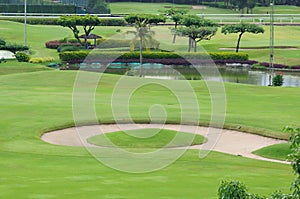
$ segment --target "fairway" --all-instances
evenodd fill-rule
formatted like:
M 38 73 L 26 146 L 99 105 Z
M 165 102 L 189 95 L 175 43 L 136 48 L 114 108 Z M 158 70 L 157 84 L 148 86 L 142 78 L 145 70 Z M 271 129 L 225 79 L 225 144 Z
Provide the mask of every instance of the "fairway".
M 61 70 L 47 67 L 48 62 L 35 64 L 10 60 L 0 65 L 0 199 L 113 199 L 218 199 L 218 186 L 222 180 L 239 180 L 247 186 L 249 192 L 269 197 L 276 189 L 289 194 L 291 182 L 296 178 L 290 165 L 283 161 L 271 162 L 270 158 L 285 160 L 289 150 L 287 140 L 290 134 L 281 130 L 286 126 L 299 127 L 300 109 L 300 87 L 284 87 L 262 86 L 220 82 L 209 80 L 169 80 L 117 75 L 89 71 Z M 50 57 L 57 63 L 61 62 L 56 49 L 48 49 L 44 46 L 47 41 L 73 37 L 72 32 L 67 28 L 51 25 L 27 25 L 27 38 L 30 49 L 30 56 L 35 58 Z M 300 26 L 275 26 L 275 63 L 297 66 L 300 62 L 300 43 L 299 36 Z M 262 26 L 265 30 L 264 34 L 255 35 L 246 33 L 242 38 L 240 51 L 249 54 L 249 60 L 269 62 L 269 26 Z M 171 26 L 154 26 L 150 29 L 155 32 L 154 37 L 160 43 L 160 50 L 174 52 L 187 52 L 189 38 L 177 36 L 176 43 L 172 44 Z M 212 39 L 199 42 L 198 52 L 233 52 L 237 41 L 237 34 L 223 35 L 220 28 Z M 156 14 L 163 8 L 169 8 L 172 4 L 111 3 L 112 14 L 137 13 L 146 13 Z M 11 43 L 23 44 L 24 24 L 0 20 L 0 37 Z M 92 32 L 106 39 L 121 40 L 129 40 L 133 38 L 126 33 L 135 29 L 130 26 L 97 26 Z M 206 7 L 202 9 L 192 9 L 190 14 L 209 13 L 227 14 L 233 11 L 216 8 Z M 263 13 L 267 10 L 258 6 L 254 12 Z M 300 7 L 292 7 L 292 12 L 297 13 Z M 277 7 L 283 12 L 287 12 L 285 6 Z M 122 53 L 130 48 L 125 47 L 117 53 Z M 177 5 L 191 9 L 188 5 Z M 155 156 L 156 151 L 161 152 L 159 156 Z M 80 27 L 80 35 L 84 31 Z
M 152 173 L 135 175 L 117 172 L 102 165 L 90 156 L 84 148 L 52 145 L 39 140 L 42 133 L 52 130 L 69 127 L 74 125 L 72 114 L 72 93 L 76 72 L 51 70 L 42 72 L 24 73 L 0 76 L 1 112 L 0 130 L 1 157 L 1 180 L 5 185 L 0 187 L 0 197 L 5 198 L 15 197 L 34 198 L 42 197 L 68 198 L 96 197 L 103 198 L 119 197 L 136 198 L 171 197 L 194 198 L 200 194 L 204 198 L 216 198 L 216 191 L 221 179 L 238 179 L 247 184 L 251 192 L 267 195 L 277 189 L 287 191 L 293 176 L 289 165 L 266 162 L 212 152 L 204 159 L 199 159 L 197 150 L 190 150 L 181 158 L 173 164 L 163 170 Z M 265 134 L 276 137 L 288 137 L 280 131 L 285 124 L 297 125 L 300 111 L 295 110 L 300 106 L 298 98 L 299 88 L 274 88 L 232 84 L 225 84 L 227 96 L 227 114 L 225 126 L 242 130 Z M 135 120 L 141 122 L 148 122 L 148 107 L 159 99 L 160 103 L 165 106 L 168 113 L 168 122 L 175 123 L 179 121 L 179 107 L 174 97 L 165 89 L 157 85 L 150 85 L 138 90 L 133 97 L 131 113 Z M 97 115 L 102 123 L 111 123 L 113 119 L 110 104 L 111 92 L 120 76 L 104 74 L 97 89 L 96 98 Z M 202 111 L 200 123 L 206 124 L 210 117 L 209 98 L 204 81 L 190 82 L 200 100 L 199 105 Z M 145 79 L 129 78 L 130 81 L 148 81 Z M 181 81 L 174 81 L 174 84 L 181 84 Z M 283 114 L 284 110 L 288 111 L 288 114 Z M 255 167 L 255 173 L 252 172 Z

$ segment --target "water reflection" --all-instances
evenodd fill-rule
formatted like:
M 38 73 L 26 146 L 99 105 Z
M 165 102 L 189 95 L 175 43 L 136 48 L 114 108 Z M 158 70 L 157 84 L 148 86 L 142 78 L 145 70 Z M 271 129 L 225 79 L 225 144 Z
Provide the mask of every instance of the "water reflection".
M 167 65 L 151 63 L 144 63 L 143 66 L 143 76 L 146 78 L 167 79 L 184 80 L 184 79 L 191 80 L 198 80 L 202 78 L 198 71 L 205 71 L 205 75 L 210 71 L 211 71 L 209 67 L 203 67 L 199 66 L 192 67 L 194 66 Z M 267 70 L 263 71 L 259 70 L 253 70 L 248 67 L 240 67 L 234 66 L 228 67 L 222 66 L 224 67 L 219 67 L 219 71 L 222 76 L 223 80 L 220 80 L 219 74 L 209 73 L 209 76 L 204 79 L 206 80 L 219 81 L 239 83 L 246 84 L 251 84 L 265 86 L 269 85 L 269 73 Z M 119 74 L 137 75 L 139 68 L 139 63 L 122 63 L 118 62 L 103 66 L 99 63 L 95 63 L 87 65 L 82 64 L 78 66 L 82 69 L 104 67 L 105 72 Z M 283 74 L 284 80 L 283 86 L 300 87 L 300 72 L 279 72 Z

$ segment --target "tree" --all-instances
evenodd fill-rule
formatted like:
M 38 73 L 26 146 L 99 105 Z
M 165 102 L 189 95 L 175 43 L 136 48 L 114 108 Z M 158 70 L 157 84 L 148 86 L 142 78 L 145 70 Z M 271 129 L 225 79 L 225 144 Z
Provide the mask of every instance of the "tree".
M 68 27 L 72 31 L 74 36 L 78 41 L 78 42 L 82 44 L 82 43 L 79 37 L 79 32 L 78 26 L 82 26 L 85 34 L 85 37 L 84 44 L 86 48 L 88 47 L 87 44 L 87 38 L 92 31 L 95 27 L 96 26 L 100 25 L 100 21 L 98 17 L 96 16 L 84 15 L 86 16 L 81 16 L 75 15 L 77 16 L 61 16 L 58 20 L 58 24 L 64 27 Z
M 250 9 L 250 13 L 253 14 L 253 8 L 256 6 L 257 0 L 247 0 L 247 12 L 248 14 Z
M 182 9 L 170 8 L 172 9 L 165 10 L 164 12 L 167 16 L 171 16 L 170 17 L 175 23 L 173 41 L 174 44 L 176 40 L 176 30 L 179 23 L 182 19 L 184 15 L 188 13 L 188 10 L 186 9 Z
M 210 40 L 216 33 L 218 28 L 218 24 L 209 20 L 203 18 L 195 15 L 188 15 L 183 17 L 180 23 L 186 27 L 181 27 L 177 28 L 177 30 L 172 29 L 177 32 L 178 35 L 183 36 L 187 36 L 189 39 L 189 45 L 188 52 L 190 52 L 192 47 L 193 49 L 194 47 L 194 52 L 197 52 L 197 43 L 203 40 Z
M 250 33 L 256 34 L 260 33 L 264 33 L 264 29 L 263 28 L 259 26 L 254 24 L 241 23 L 239 24 L 232 24 L 223 26 L 221 32 L 226 35 L 227 34 L 235 33 L 239 33 L 238 40 L 236 48 L 236 52 L 240 51 L 239 50 L 240 41 L 243 34 L 247 32 Z
M 204 27 L 190 26 L 188 27 L 180 27 L 177 29 L 177 33 L 181 36 L 187 36 L 189 39 L 189 45 L 188 52 L 190 52 L 192 47 L 194 48 L 194 52 L 197 52 L 197 43 L 203 40 L 209 40 L 214 36 L 217 31 L 217 27 Z
M 149 20 L 145 19 L 142 21 L 136 21 L 135 23 L 135 27 L 136 31 L 127 31 L 127 33 L 136 35 L 135 36 L 134 41 L 137 39 L 139 40 L 139 45 L 140 61 L 139 76 L 142 77 L 142 68 L 143 58 L 142 54 L 143 48 L 143 43 L 147 42 L 152 40 L 152 36 L 154 33 L 154 32 L 150 30 Z
M 136 24 L 136 22 L 142 23 L 145 19 L 149 25 L 152 24 L 164 23 L 166 21 L 166 17 L 163 15 L 146 14 L 131 14 L 129 15 L 128 15 L 124 18 L 127 23 L 132 24 Z

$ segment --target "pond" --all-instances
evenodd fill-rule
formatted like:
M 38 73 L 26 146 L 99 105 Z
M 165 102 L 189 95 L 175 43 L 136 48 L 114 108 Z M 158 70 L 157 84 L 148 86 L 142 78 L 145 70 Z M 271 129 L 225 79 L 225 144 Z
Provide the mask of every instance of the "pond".
M 144 63 L 143 66 L 143 76 L 146 78 L 169 79 L 181 80 L 185 79 L 190 80 L 197 80 L 202 79 L 200 74 L 195 68 L 191 66 L 169 65 L 158 64 L 152 63 Z M 241 66 L 219 66 L 218 69 L 221 75 L 224 82 L 230 82 L 246 84 L 251 84 L 265 86 L 269 85 L 269 70 L 254 70 L 249 67 Z M 105 71 L 106 73 L 122 74 L 126 73 L 130 75 L 138 75 L 139 63 L 111 63 Z M 300 72 L 290 72 L 280 71 L 274 73 L 278 73 L 283 74 L 284 81 L 283 86 L 300 87 Z M 80 64 L 79 67 L 83 69 L 90 68 L 94 69 L 104 67 L 104 66 L 99 63 L 88 64 Z M 218 74 L 211 73 L 208 77 L 204 78 L 207 80 L 220 81 Z M 210 70 L 208 66 L 206 69 Z

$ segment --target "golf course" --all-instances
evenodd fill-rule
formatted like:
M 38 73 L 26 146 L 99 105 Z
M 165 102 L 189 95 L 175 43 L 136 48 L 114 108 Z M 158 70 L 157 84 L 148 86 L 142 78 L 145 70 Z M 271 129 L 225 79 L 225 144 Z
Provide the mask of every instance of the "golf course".
M 192 199 L 196 198 L 211 199 L 218 198 L 218 188 L 222 180 L 234 179 L 243 182 L 251 193 L 267 196 L 277 190 L 290 194 L 290 186 L 295 177 L 290 164 L 260 160 L 212 150 L 204 157 L 199 157 L 199 148 L 188 149 L 173 163 L 155 171 L 140 173 L 130 173 L 111 168 L 94 157 L 88 146 L 52 144 L 41 139 L 43 135 L 77 126 L 106 125 L 129 122 L 124 115 L 125 120 L 117 120 L 123 117 L 115 114 L 124 107 L 128 107 L 132 121 L 138 124 L 156 123 L 151 116 L 151 111 L 158 105 L 159 114 L 153 114 L 158 118 L 163 117 L 165 124 L 198 125 L 202 127 L 210 127 L 212 118 L 214 106 L 213 97 L 216 91 L 210 89 L 220 86 L 224 89 L 224 98 L 217 98 L 226 106 L 223 112 L 224 120 L 223 128 L 284 142 L 267 148 L 255 151 L 254 154 L 273 159 L 286 160 L 289 152 L 289 144 L 285 143 L 291 134 L 283 131 L 284 126 L 299 127 L 300 109 L 300 87 L 286 87 L 262 86 L 201 80 L 167 80 L 75 70 L 61 70 L 47 66 L 50 62 L 39 63 L 21 62 L 13 59 L 0 64 L 0 198 L 24 198 L 28 199 L 61 198 L 65 199 L 94 198 L 104 199 L 119 198 L 137 199 L 144 198 L 157 198 L 166 199 L 177 198 Z M 122 130 L 94 135 L 85 140 L 88 144 L 97 146 L 97 150 L 109 150 L 110 145 L 105 144 L 105 139 L 109 139 L 116 145 L 124 150 L 142 153 L 155 150 L 164 146 L 178 135 L 183 141 L 169 145 L 170 151 L 180 147 L 199 145 L 209 142 L 209 138 L 203 134 L 195 135 L 182 131 L 178 132 L 170 129 L 159 130 L 150 128 L 132 129 L 129 133 L 140 135 L 139 138 L 127 136 Z M 74 37 L 68 28 L 57 25 L 35 25 L 27 24 L 27 42 L 31 58 L 52 58 L 54 63 L 61 63 L 57 50 L 46 48 L 45 42 Z M 300 26 L 275 26 L 275 56 L 274 63 L 290 66 L 299 66 L 300 60 Z M 250 61 L 269 62 L 269 40 L 270 28 L 263 24 L 264 34 L 245 34 L 241 41 L 240 52 L 247 53 Z M 215 36 L 208 40 L 204 40 L 198 43 L 199 51 L 212 52 L 234 52 L 238 36 L 235 34 L 223 35 L 220 27 Z M 88 77 L 82 88 L 83 93 L 92 90 L 93 104 L 82 104 L 92 107 L 97 123 L 90 119 L 75 120 L 76 91 L 80 75 Z M 155 33 L 154 38 L 160 42 L 160 49 L 171 52 L 188 52 L 188 37 L 177 37 L 175 45 L 172 43 L 171 26 L 154 26 L 150 29 Z M 23 44 L 24 24 L 6 20 L 0 20 L 0 38 L 11 44 Z M 134 30 L 133 26 L 96 26 L 93 33 L 108 39 L 129 39 L 127 32 Z M 128 100 L 114 102 L 116 93 L 127 85 L 138 85 L 132 92 Z M 126 13 L 131 10 L 121 3 L 111 3 L 111 13 Z M 190 121 L 182 121 L 184 108 L 185 114 L 193 116 L 195 110 L 199 110 L 199 117 Z M 227 14 L 227 11 L 207 8 L 210 13 Z M 181 100 L 190 103 L 191 90 L 197 103 L 181 104 Z M 149 12 L 155 15 L 158 8 L 149 7 Z M 157 130 L 159 133 L 143 141 L 143 136 L 153 135 Z M 258 13 L 265 13 L 262 7 L 256 7 Z M 100 153 L 99 157 L 109 159 L 106 153 Z M 143 10 L 139 3 L 134 11 Z M 299 7 L 293 6 L 294 12 L 298 12 Z M 97 84 L 93 84 L 93 78 L 98 79 Z M 173 91 L 164 85 L 172 85 Z M 241 140 L 246 146 L 247 140 Z M 190 89 L 183 89 L 187 84 Z M 287 8 L 281 5 L 282 11 Z M 129 51 L 130 47 L 121 50 Z M 232 144 L 228 138 L 228 146 Z M 136 167 L 130 164 L 126 167 Z

